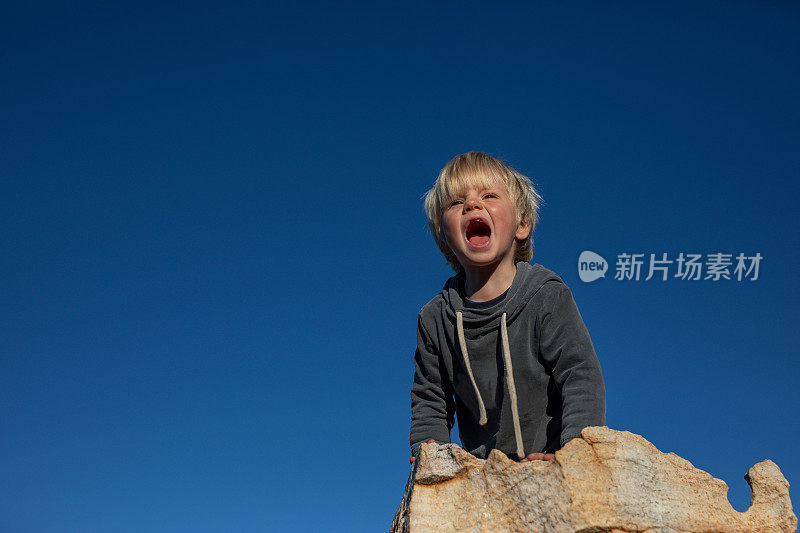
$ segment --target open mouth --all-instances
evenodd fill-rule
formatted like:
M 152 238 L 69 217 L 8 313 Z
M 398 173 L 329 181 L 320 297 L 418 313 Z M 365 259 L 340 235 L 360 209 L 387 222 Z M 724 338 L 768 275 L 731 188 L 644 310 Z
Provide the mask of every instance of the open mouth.
M 469 243 L 474 246 L 484 246 L 489 242 L 491 234 L 491 230 L 488 224 L 481 219 L 473 219 L 468 222 L 466 229 L 466 238 Z

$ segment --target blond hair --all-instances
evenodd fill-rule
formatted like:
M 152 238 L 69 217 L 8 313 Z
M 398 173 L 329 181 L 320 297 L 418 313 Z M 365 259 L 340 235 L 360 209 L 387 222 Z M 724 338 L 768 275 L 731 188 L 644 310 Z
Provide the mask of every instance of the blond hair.
M 425 195 L 424 207 L 431 233 L 437 245 L 452 268 L 459 274 L 464 269 L 445 242 L 442 219 L 448 201 L 470 187 L 480 187 L 493 176 L 501 180 L 505 186 L 515 210 L 518 225 L 526 221 L 530 223 L 530 231 L 526 240 L 516 243 L 514 262 L 532 260 L 532 234 L 538 220 L 538 210 L 543 200 L 529 178 L 494 157 L 478 151 L 472 151 L 456 156 L 445 165 L 433 186 Z

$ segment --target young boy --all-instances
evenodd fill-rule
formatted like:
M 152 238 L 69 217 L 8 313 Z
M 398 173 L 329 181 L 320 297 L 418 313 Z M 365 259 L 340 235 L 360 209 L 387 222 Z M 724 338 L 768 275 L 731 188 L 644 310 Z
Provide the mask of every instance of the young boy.
M 456 415 L 463 448 L 482 459 L 496 448 L 515 460 L 553 459 L 553 453 L 587 426 L 605 424 L 605 393 L 601 370 L 589 336 L 569 289 L 557 275 L 538 264 L 529 265 L 532 255 L 532 233 L 537 221 L 540 197 L 527 177 L 488 155 L 474 151 L 454 157 L 444 168 L 424 201 L 428 222 L 437 245 L 457 274 L 448 280 L 442 291 L 421 309 L 418 320 L 410 440 L 414 457 L 424 441 L 448 442 Z

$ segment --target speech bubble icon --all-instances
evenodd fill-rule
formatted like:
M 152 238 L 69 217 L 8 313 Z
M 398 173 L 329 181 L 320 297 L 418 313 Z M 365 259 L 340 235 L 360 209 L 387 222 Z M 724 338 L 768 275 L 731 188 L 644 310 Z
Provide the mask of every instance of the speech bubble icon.
M 580 253 L 578 261 L 578 273 L 581 281 L 589 283 L 594 281 L 602 277 L 604 278 L 605 274 L 608 269 L 608 262 L 602 256 L 592 251 L 586 250 Z

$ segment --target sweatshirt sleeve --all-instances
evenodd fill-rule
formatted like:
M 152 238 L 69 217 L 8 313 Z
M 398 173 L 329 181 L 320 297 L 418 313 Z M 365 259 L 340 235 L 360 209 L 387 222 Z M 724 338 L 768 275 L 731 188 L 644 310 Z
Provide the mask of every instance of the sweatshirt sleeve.
M 605 391 L 602 372 L 589 335 L 570 290 L 564 283 L 548 283 L 547 291 L 543 293 L 544 310 L 541 316 L 539 343 L 542 356 L 550 371 L 560 391 L 562 400 L 562 421 L 561 446 L 573 438 L 579 437 L 583 427 L 605 425 Z
M 411 420 L 410 441 L 413 455 L 417 453 L 421 444 L 430 439 L 443 443 L 450 443 L 450 434 L 454 421 L 455 403 L 453 397 L 453 390 L 447 377 L 443 372 L 440 353 L 423 324 L 421 314 L 417 328 L 417 347 L 414 358 L 415 369 L 411 395 Z

